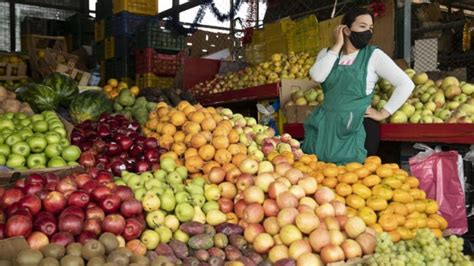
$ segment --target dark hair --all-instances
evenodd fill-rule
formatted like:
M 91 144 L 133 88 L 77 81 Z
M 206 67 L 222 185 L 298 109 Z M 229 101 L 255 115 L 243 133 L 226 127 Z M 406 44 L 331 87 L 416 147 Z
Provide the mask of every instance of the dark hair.
M 350 28 L 351 26 L 358 16 L 365 15 L 370 15 L 373 21 L 374 19 L 373 13 L 368 10 L 369 9 L 358 7 L 352 7 L 354 8 L 350 8 L 344 15 L 342 19 L 342 23 L 340 24 L 348 26 Z

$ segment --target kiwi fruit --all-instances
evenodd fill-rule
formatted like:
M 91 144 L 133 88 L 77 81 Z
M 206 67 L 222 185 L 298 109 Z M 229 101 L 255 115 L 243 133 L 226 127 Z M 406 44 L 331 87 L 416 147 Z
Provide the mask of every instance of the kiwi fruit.
M 57 259 L 58 259 L 62 258 L 65 254 L 66 250 L 64 246 L 58 244 L 52 243 L 51 243 L 42 248 L 41 249 L 42 254 L 43 252 L 44 257 L 51 257 Z
M 131 258 L 130 257 L 130 262 L 135 264 L 144 265 L 149 265 L 150 263 L 150 259 L 144 256 L 141 256 L 133 254 Z
M 7 260 L 0 260 L 0 266 L 11 266 L 13 265 L 11 261 Z
M 61 259 L 61 266 L 85 266 L 84 259 L 79 256 L 69 255 L 67 255 Z
M 103 265 L 105 266 L 120 266 L 120 264 L 113 262 L 108 262 Z
M 119 247 L 119 243 L 116 236 L 114 234 L 107 232 L 105 233 L 104 233 L 99 237 L 99 241 L 102 243 L 105 248 L 106 253 L 109 254 L 113 251 L 117 249 Z
M 119 248 L 115 251 L 119 251 L 124 253 L 127 254 L 128 257 L 130 258 L 133 254 L 130 250 L 124 247 L 121 247 Z
M 40 251 L 36 250 L 28 249 L 24 249 L 19 252 L 16 257 L 16 261 L 17 265 L 38 265 L 43 258 L 43 255 Z
M 51 257 L 47 257 L 45 258 L 40 262 L 39 266 L 60 266 L 60 265 L 59 261 L 55 258 Z
M 81 256 L 82 244 L 78 243 L 71 243 L 66 247 L 66 251 L 67 255 L 77 256 L 79 257 Z
M 87 266 L 103 266 L 101 265 L 105 264 L 105 260 L 104 257 L 100 256 L 96 256 L 98 257 L 94 257 L 88 260 Z
M 128 265 L 130 261 L 130 259 L 128 255 L 123 252 L 119 251 L 113 251 L 113 252 L 109 254 L 107 258 L 107 262 L 119 264 L 117 265 Z
M 82 251 L 81 252 L 84 259 L 88 260 L 94 257 L 100 256 L 104 256 L 105 254 L 105 249 L 103 245 L 100 241 L 96 240 L 90 240 L 82 247 Z

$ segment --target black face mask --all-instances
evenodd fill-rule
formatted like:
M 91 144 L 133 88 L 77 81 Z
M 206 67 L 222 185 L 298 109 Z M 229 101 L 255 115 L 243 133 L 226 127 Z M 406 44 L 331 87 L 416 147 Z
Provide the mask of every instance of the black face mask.
M 372 37 L 373 33 L 369 30 L 361 32 L 357 32 L 351 31 L 351 36 L 350 34 L 349 39 L 355 48 L 360 49 L 361 49 L 367 46 L 369 42 Z

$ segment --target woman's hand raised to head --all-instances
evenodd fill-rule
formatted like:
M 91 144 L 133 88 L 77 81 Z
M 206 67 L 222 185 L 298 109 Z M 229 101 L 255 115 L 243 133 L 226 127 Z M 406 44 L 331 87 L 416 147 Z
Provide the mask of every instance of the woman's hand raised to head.
M 333 35 L 335 42 L 335 43 L 331 49 L 334 52 L 339 53 L 342 48 L 344 44 L 344 35 L 343 30 L 348 27 L 345 25 L 338 25 L 338 26 L 334 28 Z

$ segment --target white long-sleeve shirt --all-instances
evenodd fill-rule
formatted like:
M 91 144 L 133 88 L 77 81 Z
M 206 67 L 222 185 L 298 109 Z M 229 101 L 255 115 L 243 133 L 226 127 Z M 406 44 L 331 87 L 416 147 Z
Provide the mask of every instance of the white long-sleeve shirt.
M 395 64 L 393 60 L 380 49 L 375 49 L 368 62 L 366 94 L 369 95 L 373 90 L 380 77 L 388 81 L 395 87 L 391 97 L 385 105 L 384 109 L 391 114 L 398 110 L 409 97 L 411 94 L 415 86 L 409 77 Z M 310 75 L 312 79 L 319 83 L 324 82 L 330 73 L 331 70 L 339 55 L 331 50 L 323 49 L 318 55 L 315 63 L 310 70 Z M 351 54 L 345 55 L 341 55 L 339 62 L 340 65 L 351 65 L 356 58 L 358 51 Z

